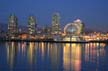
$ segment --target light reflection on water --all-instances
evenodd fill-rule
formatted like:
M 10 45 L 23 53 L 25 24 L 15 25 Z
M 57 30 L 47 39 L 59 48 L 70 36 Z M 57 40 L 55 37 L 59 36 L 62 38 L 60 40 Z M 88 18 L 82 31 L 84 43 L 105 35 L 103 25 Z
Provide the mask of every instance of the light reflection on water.
M 64 69 L 67 71 L 71 70 L 72 71 L 72 70 L 75 71 L 80 71 L 81 69 L 81 45 L 79 44 L 66 44 L 63 49 L 63 61 Z
M 67 43 L 62 44 L 58 43 L 43 43 L 26 42 L 22 42 L 18 43 L 14 42 L 5 42 L 7 43 L 0 44 L 0 70 L 6 70 L 19 71 L 20 70 L 25 71 L 23 70 L 30 71 L 35 71 L 33 70 L 40 71 L 46 71 L 44 70 L 53 71 L 104 71 L 108 70 L 108 54 L 108 45 L 101 43 L 95 43 L 81 44 L 77 44 L 71 43 L 73 44 Z

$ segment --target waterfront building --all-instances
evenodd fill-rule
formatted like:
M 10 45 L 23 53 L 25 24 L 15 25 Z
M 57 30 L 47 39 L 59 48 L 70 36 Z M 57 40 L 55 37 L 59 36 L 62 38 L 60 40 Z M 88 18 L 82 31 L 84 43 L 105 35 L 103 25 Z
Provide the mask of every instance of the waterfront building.
M 79 31 L 78 33 L 81 34 L 85 33 L 84 32 L 84 27 L 85 27 L 83 22 L 79 19 L 78 19 L 74 21 L 74 24 L 78 25 Z
M 18 36 L 18 21 L 17 17 L 13 14 L 9 16 L 8 31 L 8 38 L 12 38 L 10 39 L 15 38 Z
M 72 23 L 68 23 L 64 28 L 65 37 L 64 40 L 74 41 L 78 41 L 81 40 L 80 37 L 84 30 L 84 26 L 81 20 L 79 19 L 76 20 Z
M 28 34 L 31 36 L 35 36 L 36 34 L 36 26 L 37 26 L 35 17 L 34 16 L 30 16 L 28 20 Z
M 60 17 L 59 13 L 55 13 L 52 17 L 52 34 L 59 34 L 61 30 L 60 27 Z

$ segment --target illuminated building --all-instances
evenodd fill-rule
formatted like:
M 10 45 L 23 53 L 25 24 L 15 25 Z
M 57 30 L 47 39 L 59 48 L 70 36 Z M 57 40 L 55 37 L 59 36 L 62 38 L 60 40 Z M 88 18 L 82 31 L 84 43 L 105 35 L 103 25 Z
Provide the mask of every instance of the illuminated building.
M 81 34 L 82 34 L 84 30 L 84 26 L 81 20 L 78 19 L 76 20 L 72 23 L 67 24 L 64 28 L 64 32 L 66 35 L 64 40 L 75 41 L 77 41 L 81 39 L 79 38 Z
M 74 24 L 78 25 L 79 29 L 79 34 L 83 34 L 84 30 L 84 26 L 85 27 L 83 22 L 79 19 L 78 19 L 74 21 Z
M 34 16 L 30 16 L 28 20 L 28 31 L 29 35 L 34 36 L 36 33 L 36 20 Z
M 9 18 L 8 29 L 8 37 L 10 38 L 14 38 L 18 36 L 18 22 L 17 18 L 13 13 L 12 16 L 11 14 Z
M 52 18 L 52 34 L 59 34 L 60 32 L 60 18 L 59 13 L 55 13 Z
M 72 23 L 67 24 L 64 28 L 64 33 L 66 33 L 68 35 L 79 35 L 83 33 L 81 32 L 85 31 L 82 29 L 84 29 L 83 22 L 82 24 L 81 20 L 78 19 L 76 20 Z

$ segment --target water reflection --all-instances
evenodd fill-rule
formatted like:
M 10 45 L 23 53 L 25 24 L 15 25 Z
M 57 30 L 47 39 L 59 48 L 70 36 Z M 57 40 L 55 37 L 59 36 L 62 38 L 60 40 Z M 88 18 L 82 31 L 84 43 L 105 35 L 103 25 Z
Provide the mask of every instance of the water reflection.
M 108 66 L 108 60 L 107 62 L 108 56 L 108 49 L 106 45 L 102 43 L 97 43 L 79 44 L 73 44 L 68 43 L 64 44 L 56 43 L 44 43 L 26 42 L 19 42 L 21 43 L 13 42 L 7 42 L 5 47 L 3 48 L 6 48 L 6 52 L 5 53 L 5 49 L 2 49 L 4 52 L 4 54 L 7 53 L 7 56 L 1 57 L 1 59 L 7 59 L 7 60 L 4 67 L 6 67 L 8 71 L 9 70 L 19 70 L 19 69 L 23 71 L 24 70 L 32 71 L 37 70 L 43 70 L 52 71 L 50 70 L 57 71 L 97 71 L 108 70 L 107 68 Z M 0 64 L 2 64 L 1 60 L 0 59 Z M 1 45 L 0 48 L 1 49 Z M 7 67 L 8 65 L 8 69 Z
M 79 44 L 65 44 L 64 48 L 63 49 L 63 59 L 64 69 L 67 71 L 80 71 L 81 69 L 81 45 Z
M 107 68 L 103 66 L 106 65 L 106 53 L 107 49 L 105 47 L 106 45 L 102 43 L 103 44 L 96 43 L 98 44 L 91 43 L 89 44 L 85 44 L 84 48 L 85 46 L 83 53 L 83 63 L 82 67 L 83 65 L 83 70 L 87 71 L 86 70 L 92 71 L 90 70 L 95 71 L 104 71 L 105 68 Z M 102 67 L 101 68 L 101 66 L 102 66 Z
M 7 51 L 7 61 L 10 67 L 11 70 L 15 64 L 15 62 L 16 58 L 15 58 L 17 55 L 17 51 L 18 47 L 17 49 L 18 44 L 14 42 L 8 42 L 10 43 L 6 43 Z

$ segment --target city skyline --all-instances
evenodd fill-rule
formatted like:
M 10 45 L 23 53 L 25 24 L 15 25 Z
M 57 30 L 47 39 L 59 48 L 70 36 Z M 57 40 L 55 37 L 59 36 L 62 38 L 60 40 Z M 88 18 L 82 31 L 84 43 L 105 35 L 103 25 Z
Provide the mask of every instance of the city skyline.
M 107 26 L 108 26 L 108 22 L 107 17 L 108 19 L 108 12 L 107 14 L 108 10 L 107 5 L 108 1 L 102 0 L 94 0 L 96 1 L 92 0 L 90 1 L 82 0 L 84 1 L 76 0 L 70 0 L 66 1 L 56 0 L 49 1 L 49 0 L 44 1 L 40 0 L 35 0 L 37 1 L 31 0 L 15 1 L 14 0 L 8 1 L 3 0 L 3 1 L 0 2 L 0 11 L 1 9 L 0 14 L 0 23 L 6 23 L 7 25 L 8 21 L 8 18 L 11 13 L 14 13 L 18 18 L 18 23 L 21 25 L 27 25 L 27 18 L 31 15 L 35 16 L 37 19 L 37 24 L 39 25 L 46 26 L 44 25 L 49 25 L 51 26 L 52 21 L 52 17 L 53 13 L 58 12 L 60 15 L 60 23 L 63 28 L 67 23 L 69 23 L 78 18 L 82 20 L 85 24 L 86 27 L 89 28 L 93 29 L 98 30 L 108 31 Z

